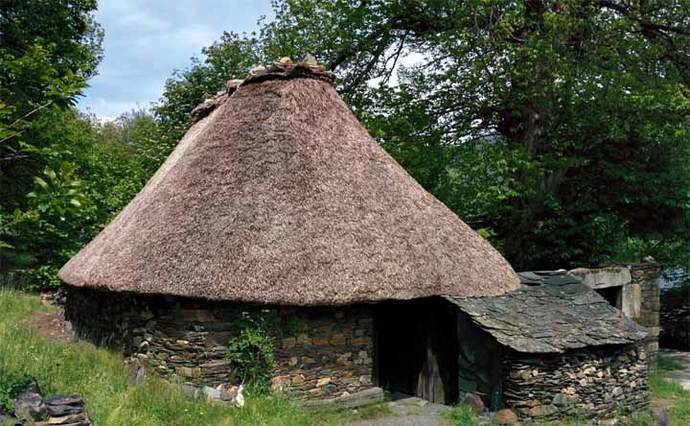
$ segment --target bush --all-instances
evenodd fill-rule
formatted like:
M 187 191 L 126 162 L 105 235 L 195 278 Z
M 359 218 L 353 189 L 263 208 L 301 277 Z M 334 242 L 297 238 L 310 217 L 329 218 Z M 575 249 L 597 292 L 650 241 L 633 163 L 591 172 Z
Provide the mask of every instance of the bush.
M 7 412 L 12 412 L 14 409 L 14 404 L 13 400 L 17 397 L 22 390 L 24 390 L 31 380 L 29 376 L 11 373 L 0 369 L 0 413 Z
M 454 426 L 474 426 L 479 424 L 479 423 L 470 406 L 465 404 L 460 404 L 462 405 L 457 405 L 448 410 L 442 413 L 448 423 Z
M 239 377 L 248 385 L 250 392 L 264 393 L 268 391 L 272 371 L 277 367 L 274 357 L 273 346 L 273 340 L 268 331 L 267 311 L 257 314 L 245 312 L 236 322 L 237 328 L 233 337 L 229 340 L 227 357 L 233 364 Z

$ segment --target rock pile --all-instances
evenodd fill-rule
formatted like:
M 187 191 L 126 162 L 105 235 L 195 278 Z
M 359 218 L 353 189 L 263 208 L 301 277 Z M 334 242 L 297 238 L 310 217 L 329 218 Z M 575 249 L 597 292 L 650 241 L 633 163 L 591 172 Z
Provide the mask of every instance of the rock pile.
M 56 396 L 44 400 L 37 382 L 33 381 L 14 399 L 14 412 L 7 415 L 0 415 L 0 425 L 5 426 L 13 425 L 30 424 L 37 426 L 91 426 L 92 423 L 87 413 L 83 399 L 79 396 L 74 395 L 66 396 Z

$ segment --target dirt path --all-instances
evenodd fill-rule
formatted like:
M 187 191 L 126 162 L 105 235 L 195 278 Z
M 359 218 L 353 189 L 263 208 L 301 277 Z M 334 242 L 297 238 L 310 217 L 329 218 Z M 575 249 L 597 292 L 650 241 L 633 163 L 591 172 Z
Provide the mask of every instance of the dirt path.
M 27 320 L 27 325 L 35 329 L 39 335 L 50 341 L 68 343 L 75 340 L 71 325 L 64 320 L 64 313 L 63 309 L 54 305 L 48 298 L 42 298 L 43 303 L 51 308 L 49 311 L 37 312 Z
M 353 423 L 354 426 L 444 426 L 448 424 L 441 418 L 441 413 L 449 408 L 445 405 L 435 404 L 416 397 L 402 396 L 397 396 L 391 401 L 387 403 L 395 415 L 391 416 L 367 420 L 363 420 Z
M 662 374 L 670 380 L 677 383 L 687 390 L 690 390 L 690 352 L 686 352 L 667 349 L 661 349 L 661 355 L 668 359 L 675 361 L 685 367 L 684 369 L 666 371 Z

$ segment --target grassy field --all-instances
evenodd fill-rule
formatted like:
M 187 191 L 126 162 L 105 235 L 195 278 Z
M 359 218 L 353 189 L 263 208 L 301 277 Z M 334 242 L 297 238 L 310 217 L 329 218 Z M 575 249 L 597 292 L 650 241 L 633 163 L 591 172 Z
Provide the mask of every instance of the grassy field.
M 228 407 L 219 403 L 193 403 L 187 400 L 184 395 L 153 378 L 137 388 L 130 386 L 122 357 L 103 349 L 99 349 L 84 343 L 71 344 L 48 342 L 25 324 L 32 313 L 53 309 L 42 305 L 38 297 L 0 288 L 0 374 L 28 375 L 36 378 L 45 395 L 62 394 L 81 394 L 85 399 L 89 413 L 97 425 L 323 425 L 349 424 L 353 419 L 385 414 L 385 407 L 377 406 L 357 411 L 306 412 L 291 400 L 277 397 L 248 397 L 247 405 L 241 409 Z

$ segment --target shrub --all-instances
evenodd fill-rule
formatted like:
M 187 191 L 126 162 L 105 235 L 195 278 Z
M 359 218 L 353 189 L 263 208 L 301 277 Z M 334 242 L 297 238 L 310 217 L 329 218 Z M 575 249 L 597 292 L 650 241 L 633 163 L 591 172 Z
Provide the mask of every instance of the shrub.
M 273 345 L 273 340 L 268 331 L 267 311 L 256 314 L 245 312 L 236 322 L 237 329 L 228 343 L 228 358 L 233 364 L 239 377 L 248 385 L 250 392 L 265 393 L 269 388 L 271 373 L 277 366 L 274 358 Z
M 31 380 L 29 376 L 11 373 L 0 369 L 0 413 L 6 411 L 11 413 L 14 409 L 14 405 L 13 401 L 15 397 L 17 397 L 22 390 L 24 390 Z

